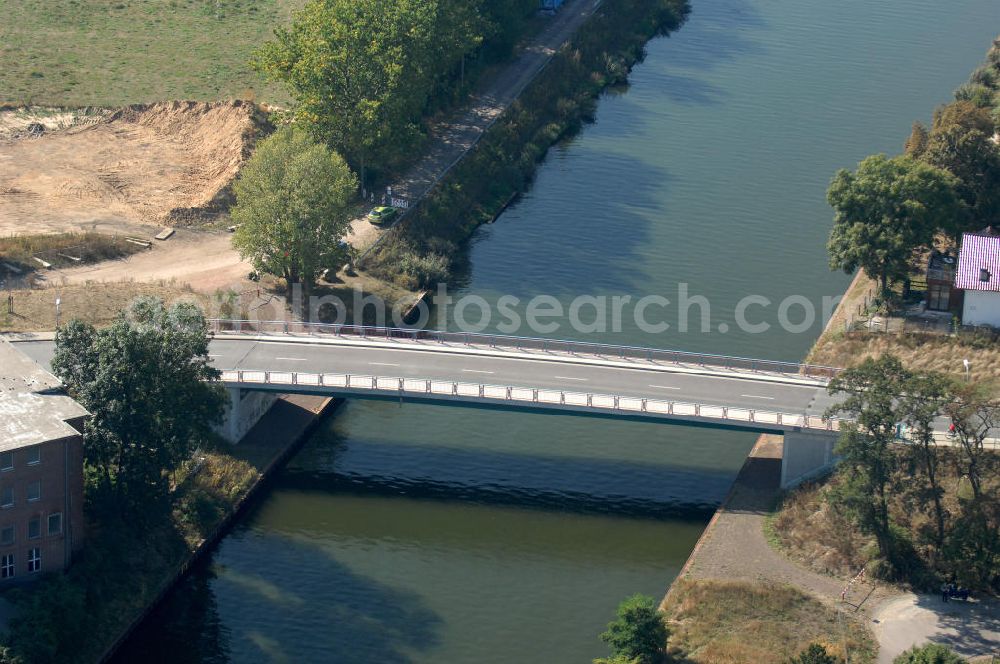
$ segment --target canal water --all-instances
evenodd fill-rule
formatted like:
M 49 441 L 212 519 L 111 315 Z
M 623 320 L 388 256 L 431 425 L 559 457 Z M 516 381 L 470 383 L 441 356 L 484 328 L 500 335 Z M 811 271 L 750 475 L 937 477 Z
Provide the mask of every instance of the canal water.
M 619 600 L 637 591 L 660 598 L 682 564 L 754 440 L 744 433 L 554 415 L 352 401 L 306 445 L 261 504 L 128 643 L 118 661 L 209 662 L 586 662 L 607 652 L 597 638 Z M 548 293 L 567 306 L 575 296 L 660 295 L 675 303 L 681 284 L 709 301 L 709 330 L 680 331 L 676 309 L 651 307 L 648 316 L 673 323 L 666 332 L 646 333 L 626 314 L 620 331 L 586 333 L 563 325 L 553 336 L 792 360 L 801 359 L 821 329 L 822 298 L 842 293 L 848 278 L 827 270 L 824 242 L 832 220 L 823 195 L 832 173 L 874 152 L 898 153 L 914 119 L 927 119 L 982 58 L 1000 18 L 995 0 L 840 0 L 695 0 L 689 22 L 673 37 L 655 40 L 625 88 L 602 98 L 595 123 L 550 152 L 529 192 L 496 221 L 477 232 L 464 261 L 457 295 L 532 297 Z M 746 315 L 772 327 L 762 334 L 739 329 L 734 317 L 738 301 L 751 294 L 768 298 Z M 779 328 L 778 306 L 788 297 L 796 298 L 785 313 L 797 332 Z M 817 321 L 807 325 L 805 299 L 817 312 Z

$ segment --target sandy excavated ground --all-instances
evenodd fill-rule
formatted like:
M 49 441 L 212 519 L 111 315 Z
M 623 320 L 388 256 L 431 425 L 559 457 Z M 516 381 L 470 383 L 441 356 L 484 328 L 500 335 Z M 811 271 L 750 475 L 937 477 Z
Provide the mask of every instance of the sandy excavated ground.
M 252 269 L 251 265 L 242 261 L 231 245 L 231 235 L 181 229 L 167 242 L 155 242 L 151 250 L 134 254 L 125 259 L 109 261 L 67 269 L 40 272 L 43 282 L 52 285 L 98 282 L 175 280 L 180 283 L 190 284 L 196 291 L 210 293 L 217 290 L 242 289 L 246 284 L 246 276 Z
M 85 116 L 82 122 L 31 139 L 16 131 L 24 121 L 23 112 L 9 111 L 0 116 L 0 234 L 27 234 L 71 231 L 121 223 L 160 225 L 176 225 L 186 210 L 209 207 L 231 181 L 248 154 L 254 131 L 252 104 L 236 101 L 222 103 L 166 102 L 145 106 L 131 106 L 110 113 Z M 58 124 L 67 124 L 65 117 Z

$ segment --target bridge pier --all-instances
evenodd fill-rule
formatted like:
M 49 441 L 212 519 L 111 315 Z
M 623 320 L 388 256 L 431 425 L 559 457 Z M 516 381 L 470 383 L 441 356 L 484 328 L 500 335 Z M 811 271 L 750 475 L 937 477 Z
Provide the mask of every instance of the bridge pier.
M 786 489 L 819 475 L 832 468 L 837 463 L 833 450 L 838 437 L 837 432 L 793 430 L 784 433 L 780 488 Z
M 223 421 L 216 429 L 221 436 L 231 443 L 237 443 L 258 422 L 274 403 L 280 395 L 273 392 L 259 391 L 236 388 L 227 388 L 228 401 Z

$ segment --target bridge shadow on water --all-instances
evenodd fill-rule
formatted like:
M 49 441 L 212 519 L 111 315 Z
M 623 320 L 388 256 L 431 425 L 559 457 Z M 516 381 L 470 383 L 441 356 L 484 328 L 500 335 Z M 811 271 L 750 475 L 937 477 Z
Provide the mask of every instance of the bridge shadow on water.
M 275 481 L 277 488 L 340 494 L 398 496 L 445 501 L 457 501 L 567 512 L 641 517 L 645 518 L 707 520 L 729 490 L 733 480 L 733 471 L 654 464 L 617 459 L 561 457 L 446 447 L 397 445 L 392 443 L 337 439 L 327 444 L 308 445 Z

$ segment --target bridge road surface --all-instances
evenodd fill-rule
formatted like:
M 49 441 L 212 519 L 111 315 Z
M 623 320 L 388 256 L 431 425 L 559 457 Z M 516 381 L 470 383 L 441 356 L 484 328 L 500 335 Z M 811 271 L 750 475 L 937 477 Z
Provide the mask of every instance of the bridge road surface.
M 720 368 L 707 367 L 697 372 L 683 371 L 670 364 L 635 363 L 634 367 L 623 367 L 613 361 L 593 356 L 588 361 L 604 360 L 606 365 L 551 359 L 530 354 L 519 355 L 470 353 L 457 349 L 431 349 L 417 344 L 399 343 L 390 348 L 329 341 L 314 343 L 248 337 L 211 340 L 209 351 L 213 365 L 220 370 L 238 369 L 259 371 L 346 374 L 395 378 L 414 378 L 599 394 L 750 409 L 791 414 L 821 415 L 833 401 L 822 382 L 795 376 L 727 372 Z M 54 350 L 52 341 L 23 341 L 15 343 L 18 348 L 45 366 L 49 366 Z

